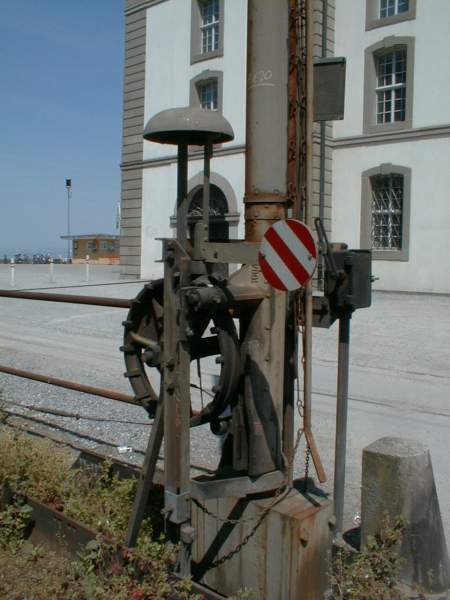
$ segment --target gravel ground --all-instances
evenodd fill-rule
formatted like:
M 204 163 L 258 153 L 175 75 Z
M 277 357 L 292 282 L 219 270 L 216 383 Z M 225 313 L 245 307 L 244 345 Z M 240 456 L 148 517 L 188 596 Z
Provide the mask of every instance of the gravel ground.
M 450 342 L 450 297 L 380 293 L 374 293 L 373 308 L 359 311 L 352 320 L 348 453 L 345 525 L 351 527 L 360 502 L 361 453 L 364 447 L 379 438 L 388 435 L 417 439 L 430 447 L 447 539 L 450 539 L 450 482 L 448 474 L 448 436 L 450 421 L 448 401 L 450 386 L 449 352 Z M 120 309 L 7 299 L 0 299 L 0 363 L 130 394 L 129 382 L 123 378 L 123 358 L 118 349 L 122 342 L 122 323 L 127 311 Z M 19 403 L 22 407 L 10 406 L 16 413 L 29 414 L 82 435 L 76 442 L 98 451 L 107 451 L 116 456 L 118 446 L 132 447 L 141 452 L 125 454 L 127 460 L 139 462 L 146 445 L 149 427 L 145 411 L 136 407 L 0 374 L 0 386 L 4 401 Z M 313 428 L 316 440 L 329 480 L 323 487 L 327 493 L 332 489 L 334 442 L 337 336 L 337 325 L 328 330 L 314 330 Z M 133 298 L 142 287 L 142 282 L 132 283 L 120 280 L 119 267 L 91 265 L 89 287 L 85 287 L 85 265 L 55 265 L 55 281 L 50 284 L 49 265 L 16 265 L 16 289 L 80 286 L 60 291 L 78 294 Z M 192 431 L 192 459 L 194 463 L 214 466 L 218 459 L 218 441 L 205 426 Z M 68 411 L 100 420 L 68 418 L 27 411 L 25 405 Z M 0 288 L 9 289 L 10 270 L 8 265 L 0 265 Z M 210 387 L 214 365 L 207 360 L 203 375 L 205 387 Z M 304 447 L 300 447 L 296 463 L 296 473 L 304 473 Z M 193 403 L 200 404 L 198 391 L 192 390 Z

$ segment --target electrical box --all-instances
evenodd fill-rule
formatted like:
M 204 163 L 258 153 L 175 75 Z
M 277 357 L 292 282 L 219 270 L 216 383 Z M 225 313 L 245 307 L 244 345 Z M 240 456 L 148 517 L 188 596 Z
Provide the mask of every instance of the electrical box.
M 369 307 L 371 304 L 371 296 L 372 278 L 371 267 L 372 259 L 370 250 L 358 250 L 340 249 L 332 251 L 332 254 L 336 268 L 336 272 L 326 271 L 325 276 L 325 295 L 329 301 L 331 312 L 336 319 L 344 311 L 352 311 L 357 309 Z
M 321 58 L 316 60 L 314 66 L 314 121 L 325 121 L 342 120 L 344 116 L 345 88 L 346 64 L 346 59 L 343 57 L 334 57 L 330 58 Z

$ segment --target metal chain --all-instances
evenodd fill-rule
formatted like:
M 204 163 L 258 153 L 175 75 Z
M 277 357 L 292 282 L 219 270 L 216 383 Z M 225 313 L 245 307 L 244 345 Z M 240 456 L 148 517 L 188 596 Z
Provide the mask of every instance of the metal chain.
M 270 503 L 263 511 L 260 516 L 252 519 L 232 520 L 227 520 L 228 523 L 241 524 L 251 520 L 252 521 L 257 520 L 254 526 L 240 542 L 231 550 L 226 554 L 209 564 L 207 570 L 208 571 L 221 565 L 229 560 L 240 552 L 242 548 L 246 545 L 255 534 L 259 527 L 263 522 L 273 507 L 284 499 L 292 489 L 289 485 L 282 492 L 282 487 L 278 488 L 277 493 L 274 498 Z M 217 515 L 212 514 L 206 508 L 206 513 L 217 519 Z M 199 505 L 198 501 L 192 499 L 195 504 Z M 225 520 L 221 518 L 219 516 L 219 520 Z

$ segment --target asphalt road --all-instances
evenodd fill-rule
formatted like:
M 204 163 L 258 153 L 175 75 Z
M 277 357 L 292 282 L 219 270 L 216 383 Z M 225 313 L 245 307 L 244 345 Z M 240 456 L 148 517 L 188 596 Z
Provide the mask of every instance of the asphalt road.
M 383 436 L 396 436 L 419 440 L 430 448 L 447 540 L 450 540 L 450 480 L 449 476 L 450 386 L 449 350 L 450 346 L 450 297 L 383 293 L 374 293 L 372 308 L 355 313 L 352 320 L 350 386 L 345 525 L 351 528 L 354 516 L 360 511 L 361 449 Z M 0 299 L 0 363 L 130 394 L 128 383 L 123 377 L 123 358 L 119 350 L 126 310 L 20 300 Z M 32 414 L 87 436 L 82 442 L 93 448 L 99 448 L 101 440 L 114 451 L 119 445 L 144 450 L 149 429 L 144 409 L 0 374 L 0 387 L 4 401 L 69 411 L 101 420 L 70 419 L 37 413 Z M 314 330 L 313 397 L 313 425 L 315 438 L 328 476 L 325 491 L 332 490 L 334 445 L 337 342 L 337 325 L 328 330 Z M 55 265 L 55 283 L 50 283 L 48 265 L 17 265 L 16 270 L 16 289 L 75 285 L 85 286 L 84 266 Z M 91 266 L 90 277 L 96 287 L 78 287 L 60 292 L 133 298 L 143 284 L 120 282 L 118 267 Z M 214 464 L 218 457 L 218 442 L 204 426 L 193 432 L 192 454 L 194 462 Z M 9 289 L 10 273 L 8 265 L 0 265 L 0 288 Z M 302 474 L 304 467 L 304 447 L 300 447 L 295 471 Z M 10 405 L 8 409 L 24 414 L 23 409 Z M 192 392 L 196 402 L 200 401 L 197 393 Z

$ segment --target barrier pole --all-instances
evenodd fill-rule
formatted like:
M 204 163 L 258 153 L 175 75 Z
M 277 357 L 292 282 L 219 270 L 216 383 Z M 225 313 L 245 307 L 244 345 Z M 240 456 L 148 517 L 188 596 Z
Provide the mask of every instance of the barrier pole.
M 50 282 L 53 283 L 54 281 L 54 262 L 53 258 L 50 258 L 49 265 L 50 263 Z
M 15 287 L 15 265 L 14 260 L 15 259 L 11 258 L 10 263 L 10 283 L 11 287 Z
M 90 256 L 88 255 L 87 254 L 85 260 L 86 270 L 86 274 L 85 278 L 88 283 L 89 280 L 89 276 L 90 260 Z

